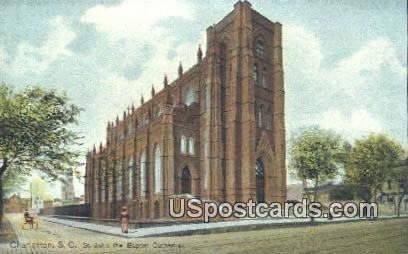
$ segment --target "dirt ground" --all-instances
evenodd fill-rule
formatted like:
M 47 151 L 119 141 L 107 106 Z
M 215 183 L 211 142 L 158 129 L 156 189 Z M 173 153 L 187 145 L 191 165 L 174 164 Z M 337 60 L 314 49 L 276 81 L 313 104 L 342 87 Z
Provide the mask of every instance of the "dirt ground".
M 178 253 L 300 253 L 384 253 L 388 254 L 397 253 L 408 253 L 408 218 L 396 219 L 328 224 L 312 226 L 308 226 L 281 228 L 251 231 L 177 237 L 164 237 L 128 239 L 60 225 L 44 221 L 40 221 L 38 229 L 20 229 L 21 215 L 7 215 L 15 226 L 21 239 L 20 245 L 14 248 L 19 253 L 35 251 L 39 253 Z

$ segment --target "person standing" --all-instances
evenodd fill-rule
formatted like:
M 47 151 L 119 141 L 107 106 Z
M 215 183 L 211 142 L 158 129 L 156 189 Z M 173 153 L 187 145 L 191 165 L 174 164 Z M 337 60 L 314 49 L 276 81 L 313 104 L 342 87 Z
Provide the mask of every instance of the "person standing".
M 123 205 L 122 211 L 120 216 L 121 224 L 122 233 L 128 233 L 129 217 L 129 215 L 126 207 L 124 206 Z

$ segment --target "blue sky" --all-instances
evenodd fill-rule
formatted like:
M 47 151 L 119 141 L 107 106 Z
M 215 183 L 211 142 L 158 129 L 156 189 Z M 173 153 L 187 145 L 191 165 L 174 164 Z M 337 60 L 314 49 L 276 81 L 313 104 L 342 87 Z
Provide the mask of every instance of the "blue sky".
M 84 152 L 105 139 L 106 121 L 112 120 L 133 102 L 137 105 L 143 92 L 145 99 L 149 97 L 152 83 L 158 91 L 162 88 L 163 73 L 167 73 L 170 79 L 175 79 L 179 60 L 183 62 L 184 70 L 195 64 L 198 43 L 205 45 L 205 28 L 217 22 L 232 10 L 235 1 L 185 1 L 181 0 L 123 1 L 37 1 L 12 1 L 2 0 L 0 6 L 0 80 L 19 88 L 32 84 L 37 84 L 65 90 L 75 103 L 84 108 L 78 128 L 85 136 Z M 373 132 L 385 132 L 407 147 L 407 27 L 406 1 L 326 1 L 252 0 L 252 7 L 271 20 L 283 23 L 283 36 L 286 102 L 286 122 L 288 135 L 302 127 L 314 124 L 337 131 L 351 141 Z M 77 194 L 83 192 L 77 183 Z

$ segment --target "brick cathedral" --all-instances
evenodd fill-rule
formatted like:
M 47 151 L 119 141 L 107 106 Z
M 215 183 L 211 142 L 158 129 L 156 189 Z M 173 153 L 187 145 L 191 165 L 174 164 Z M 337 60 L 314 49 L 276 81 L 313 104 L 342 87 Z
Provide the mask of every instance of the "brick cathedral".
M 139 108 L 132 107 L 123 113 L 123 118 L 108 123 L 106 143 L 88 152 L 86 159 L 85 201 L 90 204 L 93 218 L 118 218 L 122 206 L 128 206 L 131 219 L 168 218 L 169 197 L 191 194 L 206 200 L 235 202 L 252 200 L 260 202 L 285 201 L 286 197 L 284 95 L 281 24 L 272 22 L 251 8 L 251 3 L 239 1 L 234 6 L 234 10 L 218 23 L 207 28 L 206 56 L 198 47 L 196 64 L 184 73 L 180 63 L 177 79 L 169 84 L 165 75 L 161 91 L 157 92 L 152 88 L 150 100 L 144 101 L 142 96 Z

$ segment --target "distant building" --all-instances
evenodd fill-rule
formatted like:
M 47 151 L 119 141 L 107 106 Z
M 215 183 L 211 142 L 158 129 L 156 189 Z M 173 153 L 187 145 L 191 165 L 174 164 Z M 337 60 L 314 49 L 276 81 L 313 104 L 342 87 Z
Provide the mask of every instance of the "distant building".
M 21 204 L 21 199 L 19 195 L 15 194 L 14 194 L 9 198 L 5 199 L 5 212 L 8 213 L 19 213 L 22 211 Z
M 377 201 L 379 202 L 383 202 L 391 204 L 396 204 L 398 197 L 401 193 L 401 182 L 404 182 L 405 179 L 401 179 L 401 181 L 397 181 L 391 177 L 388 177 L 384 183 L 381 189 L 381 192 L 377 193 Z M 403 159 L 405 160 L 401 160 L 395 168 L 401 168 L 405 167 L 405 170 L 408 166 L 408 159 Z M 407 207 L 408 199 L 408 195 L 403 196 L 403 202 L 405 207 Z
M 61 183 L 61 201 L 65 203 L 68 202 L 73 202 L 75 197 L 75 194 L 73 180 L 73 172 L 72 170 L 67 172 Z
M 31 198 L 22 198 L 18 195 L 16 194 L 14 194 L 10 197 L 5 199 L 5 212 L 8 213 L 20 213 L 27 209 L 30 209 L 31 207 Z

